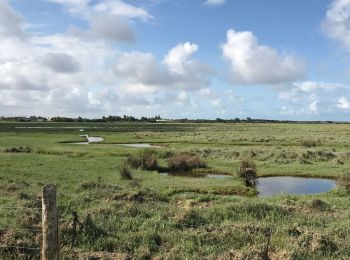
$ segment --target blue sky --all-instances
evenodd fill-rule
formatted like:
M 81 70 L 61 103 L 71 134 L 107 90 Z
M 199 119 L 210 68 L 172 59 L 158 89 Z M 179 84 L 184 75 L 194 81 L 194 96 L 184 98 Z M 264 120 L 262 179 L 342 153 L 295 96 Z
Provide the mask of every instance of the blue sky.
M 1 114 L 5 116 L 25 115 L 98 117 L 111 114 L 116 115 L 153 116 L 158 114 L 166 118 L 228 118 L 241 117 L 302 120 L 349 120 L 350 108 L 350 22 L 350 0 L 263 0 L 147 0 L 143 1 L 131 0 L 0 0 L 0 104 Z

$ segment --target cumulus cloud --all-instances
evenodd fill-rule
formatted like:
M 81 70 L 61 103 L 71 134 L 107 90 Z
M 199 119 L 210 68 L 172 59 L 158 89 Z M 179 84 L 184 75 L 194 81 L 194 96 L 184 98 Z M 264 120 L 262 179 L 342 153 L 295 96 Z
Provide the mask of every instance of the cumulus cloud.
M 309 106 L 309 109 L 310 113 L 317 114 L 318 112 L 318 104 L 320 101 L 318 100 L 313 101 Z
M 347 48 L 350 49 L 350 0 L 333 0 L 328 10 L 327 11 L 325 19 L 323 21 L 322 26 L 326 34 L 331 38 L 340 43 Z
M 78 71 L 79 71 L 80 67 L 79 63 L 71 56 L 67 54 L 63 53 L 48 53 L 44 59 L 43 64 L 43 65 L 48 67 L 54 71 L 60 73 L 74 73 Z
M 168 52 L 163 59 L 163 64 L 160 64 L 153 54 L 137 52 L 124 53 L 117 58 L 113 71 L 116 76 L 126 79 L 133 87 L 143 92 L 154 91 L 158 89 L 178 89 L 195 90 L 208 87 L 210 83 L 209 78 L 212 73 L 210 67 L 193 59 L 192 56 L 198 49 L 198 45 L 186 42 L 179 44 Z
M 136 38 L 131 25 L 132 21 L 136 19 L 147 21 L 153 18 L 145 9 L 126 3 L 121 0 L 106 0 L 95 3 L 89 0 L 47 0 L 55 3 L 63 5 L 71 14 L 83 20 L 87 21 L 89 29 L 85 30 L 74 26 L 70 27 L 70 33 L 73 35 L 84 38 L 86 40 L 97 39 L 108 40 L 114 42 L 133 42 Z
M 221 46 L 224 58 L 228 60 L 231 66 L 230 71 L 230 78 L 234 83 L 253 84 L 278 84 L 295 81 L 304 78 L 306 73 L 306 65 L 302 60 L 292 55 L 281 55 L 274 49 L 268 46 L 260 45 L 253 33 L 248 31 L 238 32 L 231 29 L 227 32 L 227 41 Z
M 189 59 L 193 53 L 195 53 L 198 49 L 198 45 L 187 42 L 187 43 L 182 44 L 182 43 L 171 49 L 164 59 L 164 62 L 168 67 L 170 71 L 175 73 L 180 74 L 184 73 L 185 70 L 193 64 L 193 61 Z
M 144 91 L 149 92 L 149 90 L 153 90 L 152 86 L 165 85 L 169 84 L 169 80 L 166 76 L 165 72 L 162 71 L 155 57 L 151 53 L 133 52 L 128 53 L 122 53 L 117 59 L 114 66 L 113 71 L 117 76 L 125 79 L 136 87 L 139 83 L 138 91 L 142 91 L 142 87 L 143 85 Z
M 88 36 L 94 38 L 100 38 L 112 41 L 119 41 L 132 42 L 135 40 L 135 36 L 127 20 L 121 17 L 112 15 L 105 15 L 99 14 L 91 18 L 90 25 L 91 29 L 88 33 Z
M 102 36 L 98 38 L 91 37 L 87 40 L 86 33 L 94 30 L 91 28 L 86 31 L 79 31 L 85 34 L 79 37 L 69 34 L 29 35 L 25 38 L 11 37 L 0 37 L 0 49 L 7 50 L 0 52 L 0 110 L 5 115 L 25 115 L 38 114 L 46 116 L 58 115 L 75 116 L 83 115 L 88 116 L 100 116 L 106 114 L 120 114 L 125 113 L 137 116 L 158 114 L 165 109 L 173 109 L 169 104 L 195 108 L 197 103 L 189 96 L 196 94 L 198 89 L 208 89 L 210 85 L 209 79 L 211 70 L 208 66 L 194 59 L 193 55 L 198 49 L 198 45 L 191 43 L 182 43 L 172 48 L 159 60 L 152 53 L 136 52 L 122 52 L 107 40 L 108 31 Z M 84 5 L 85 1 L 56 1 L 67 5 L 78 3 Z M 10 13 L 15 13 L 9 4 Z M 120 34 L 115 37 L 121 39 Z M 99 28 L 94 31 L 103 31 Z
M 279 92 L 279 98 L 287 101 L 296 103 L 302 100 L 312 98 L 316 95 L 328 96 L 330 93 L 346 89 L 346 87 L 342 84 L 330 82 L 321 82 L 307 81 L 302 82 L 297 82 L 287 85 L 284 89 Z
M 345 97 L 340 97 L 337 101 L 336 107 L 343 110 L 350 110 L 350 101 Z
M 149 20 L 153 18 L 153 16 L 148 13 L 145 9 L 128 4 L 120 0 L 105 0 L 98 4 L 93 7 L 96 11 L 104 13 L 108 13 L 114 15 L 124 17 L 131 19 L 132 19 L 138 18 L 145 21 Z
M 204 2 L 204 5 L 210 6 L 214 6 L 221 5 L 227 2 L 225 1 L 227 0 L 208 0 Z
M 24 37 L 24 33 L 22 28 L 23 24 L 22 17 L 16 12 L 12 9 L 7 0 L 4 0 L 0 1 L 0 36 L 3 37 L 17 37 L 21 38 Z
M 332 115 L 332 113 L 338 114 L 342 110 L 346 110 L 350 109 L 350 103 L 344 96 L 339 99 L 339 92 L 344 93 L 349 93 L 348 86 L 342 84 L 330 82 L 322 82 L 306 81 L 304 82 L 298 82 L 287 85 L 284 90 L 281 90 L 278 94 L 279 99 L 283 102 L 284 105 L 281 111 L 281 114 L 286 115 L 302 116 L 303 115 Z

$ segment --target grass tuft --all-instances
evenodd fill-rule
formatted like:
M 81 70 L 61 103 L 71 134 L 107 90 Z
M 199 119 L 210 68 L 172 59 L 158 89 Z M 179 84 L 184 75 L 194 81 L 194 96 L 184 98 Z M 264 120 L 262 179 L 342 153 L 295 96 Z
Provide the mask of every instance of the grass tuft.
M 173 154 L 167 161 L 169 169 L 172 172 L 183 172 L 190 171 L 194 169 L 202 168 L 206 168 L 207 164 L 197 155 L 186 152 L 181 152 L 179 153 Z
M 133 178 L 133 177 L 130 171 L 128 166 L 126 165 L 124 165 L 119 171 L 119 172 L 121 179 L 126 180 L 132 180 Z
M 257 171 L 255 163 L 253 161 L 245 159 L 240 162 L 240 166 L 238 170 L 238 176 L 243 179 L 243 180 L 248 187 L 254 187 L 257 183 Z
M 157 170 L 158 168 L 157 156 L 152 150 L 148 150 L 144 149 L 146 150 L 141 150 L 138 154 L 134 155 L 130 155 L 127 159 L 127 164 L 132 168 L 136 169 L 140 169 L 150 171 Z
M 30 153 L 32 152 L 32 148 L 28 147 L 10 147 L 12 148 L 8 148 L 4 149 L 4 152 L 7 153 Z

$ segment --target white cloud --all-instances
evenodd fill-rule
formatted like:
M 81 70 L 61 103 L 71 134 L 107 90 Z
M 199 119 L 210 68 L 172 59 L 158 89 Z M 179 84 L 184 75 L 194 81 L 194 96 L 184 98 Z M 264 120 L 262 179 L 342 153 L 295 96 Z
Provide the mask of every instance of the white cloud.
M 342 84 L 329 82 L 321 82 L 308 81 L 304 82 L 298 82 L 285 86 L 285 90 L 280 91 L 278 94 L 278 98 L 283 102 L 283 108 L 280 112 L 284 115 L 302 116 L 306 115 L 311 116 L 319 115 L 323 117 L 328 115 L 330 120 L 334 120 L 335 116 L 339 115 L 342 110 L 346 111 L 350 110 L 350 102 L 343 96 L 339 99 L 339 93 L 349 94 L 349 90 L 348 86 Z
M 141 19 L 145 21 L 149 20 L 153 18 L 153 16 L 148 13 L 145 9 L 128 4 L 120 0 L 106 0 L 98 4 L 93 7 L 96 11 L 104 13 L 109 13 L 113 15 L 124 17 L 131 19 L 137 18 Z
M 313 101 L 309 106 L 309 109 L 310 113 L 317 114 L 318 112 L 318 104 L 320 101 L 318 100 Z
M 45 0 L 47 1 L 59 4 L 65 6 L 67 11 L 72 14 L 82 19 L 91 19 L 94 15 L 101 14 L 112 15 L 126 18 L 131 20 L 136 19 L 140 19 L 144 21 L 148 20 L 153 19 L 152 15 L 148 13 L 148 11 L 142 8 L 126 3 L 121 0 L 104 0 L 97 2 L 94 6 L 94 2 L 90 0 Z
M 89 5 L 89 2 L 90 4 L 91 0 L 46 0 L 46 1 L 62 5 L 65 7 L 66 11 L 67 12 L 74 16 L 78 17 L 76 18 L 87 19 L 91 14 L 91 9 Z
M 93 38 L 100 38 L 112 41 L 119 41 L 132 42 L 135 40 L 135 36 L 127 20 L 121 17 L 112 15 L 100 14 L 92 17 L 90 23 L 91 31 L 87 33 Z
M 221 5 L 227 2 L 225 1 L 227 0 L 208 0 L 204 2 L 204 5 L 210 6 L 214 6 Z
M 47 0 L 47 1 L 55 3 L 64 4 L 87 4 L 92 0 Z
M 302 60 L 292 55 L 281 56 L 276 50 L 264 45 L 259 45 L 257 39 L 252 33 L 247 31 L 241 32 L 237 32 L 231 29 L 227 33 L 227 42 L 221 46 L 223 52 L 223 56 L 229 61 L 231 66 L 230 75 L 231 80 L 235 83 L 252 84 L 279 84 L 294 81 L 305 77 L 306 71 L 306 65 Z
M 181 43 L 179 44 L 175 47 L 171 49 L 164 59 L 164 62 L 168 67 L 170 71 L 178 74 L 182 74 L 187 68 L 193 64 L 193 61 L 188 59 L 198 50 L 198 45 L 187 42 L 185 43 Z
M 7 0 L 1 0 L 0 3 L 0 37 L 17 37 L 22 38 L 24 35 L 23 29 L 22 29 L 24 25 L 23 24 L 22 17 L 16 12 L 12 9 Z
M 337 101 L 336 107 L 343 110 L 350 110 L 350 101 L 345 97 L 340 97 Z
M 328 82 L 323 82 L 305 81 L 303 82 L 296 82 L 286 86 L 285 89 L 281 90 L 278 95 L 279 98 L 286 101 L 291 102 L 297 103 L 303 100 L 309 99 L 315 99 L 315 96 L 321 96 L 328 97 L 330 93 L 342 90 L 346 88 L 343 84 Z
M 71 56 L 67 54 L 63 53 L 48 53 L 44 59 L 43 64 L 43 65 L 48 67 L 54 71 L 58 72 L 59 73 L 74 73 L 78 71 L 79 71 L 80 67 L 79 63 Z
M 178 44 L 176 47 L 172 48 L 164 58 L 163 64 L 159 64 L 156 58 L 152 54 L 148 53 L 137 52 L 123 53 L 117 57 L 114 68 L 112 70 L 115 75 L 125 80 L 129 83 L 129 86 L 136 86 L 144 91 L 152 91 L 154 92 L 160 89 L 169 89 L 167 90 L 177 89 L 196 90 L 208 87 L 210 83 L 209 80 L 211 73 L 210 67 L 195 60 L 191 56 L 198 48 L 197 44 L 186 43 L 184 44 Z
M 131 24 L 135 19 L 139 19 L 143 21 L 147 21 L 153 18 L 145 9 L 126 3 L 121 0 L 105 0 L 93 5 L 93 1 L 87 0 L 47 0 L 64 6 L 69 13 L 83 20 L 88 22 L 89 29 L 85 30 L 72 25 L 69 31 L 71 34 L 82 38 L 86 40 L 89 40 L 98 38 L 103 40 L 107 40 L 115 42 L 121 41 L 124 42 L 133 42 L 136 38 L 132 28 Z
M 331 38 L 339 42 L 344 46 L 349 49 L 350 49 L 350 0 L 334 0 L 327 11 L 325 19 L 323 21 L 322 26 L 326 34 Z

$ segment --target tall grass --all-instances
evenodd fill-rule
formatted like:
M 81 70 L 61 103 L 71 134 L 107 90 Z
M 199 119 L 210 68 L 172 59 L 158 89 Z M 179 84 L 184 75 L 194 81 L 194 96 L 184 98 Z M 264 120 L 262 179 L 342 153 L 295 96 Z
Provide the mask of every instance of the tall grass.
M 240 166 L 238 170 L 238 176 L 243 179 L 243 180 L 248 187 L 254 187 L 257 183 L 257 169 L 255 163 L 251 160 L 250 160 L 245 159 L 240 162 Z
M 157 170 L 158 168 L 157 156 L 155 152 L 151 150 L 143 150 L 139 151 L 136 155 L 130 155 L 127 159 L 127 163 L 130 167 L 135 168 L 139 168 L 143 170 L 149 170 L 147 171 Z
M 172 172 L 177 172 L 175 171 L 181 172 L 190 171 L 194 169 L 201 168 L 206 168 L 207 164 L 197 155 L 186 152 L 179 152 L 181 153 L 176 153 L 169 157 L 167 161 L 169 169 Z
M 127 165 L 123 165 L 125 166 L 122 166 L 120 170 L 119 171 L 119 172 L 121 179 L 126 180 L 132 180 L 133 178 L 133 177 L 130 171 L 128 166 Z
M 320 141 L 312 140 L 305 140 L 301 141 L 301 146 L 307 147 L 310 148 L 315 147 L 319 145 L 320 145 Z

